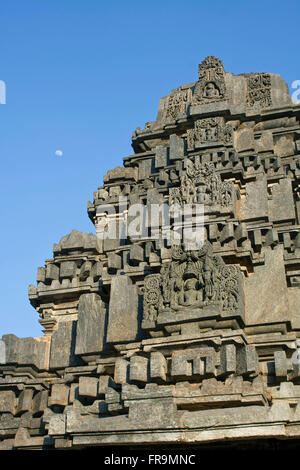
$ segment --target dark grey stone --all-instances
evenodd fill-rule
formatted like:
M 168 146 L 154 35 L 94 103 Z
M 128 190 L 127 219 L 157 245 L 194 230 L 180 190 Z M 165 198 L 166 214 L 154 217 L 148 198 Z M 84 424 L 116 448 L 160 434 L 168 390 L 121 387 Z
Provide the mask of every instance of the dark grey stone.
M 99 295 L 93 293 L 88 294 L 82 294 L 80 297 L 78 309 L 78 316 L 77 329 L 75 353 L 79 355 L 99 354 L 103 349 L 105 342 L 106 309 Z

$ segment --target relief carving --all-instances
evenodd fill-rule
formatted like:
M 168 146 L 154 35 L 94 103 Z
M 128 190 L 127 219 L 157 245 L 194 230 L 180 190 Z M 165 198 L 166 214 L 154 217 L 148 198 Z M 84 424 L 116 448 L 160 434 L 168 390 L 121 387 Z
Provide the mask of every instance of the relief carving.
M 179 204 L 179 205 L 196 203 L 213 206 L 218 205 L 222 207 L 228 207 L 234 204 L 235 190 L 233 184 L 230 182 L 222 182 L 220 175 L 215 172 L 215 168 L 213 162 L 208 162 L 202 165 L 195 163 L 187 159 L 186 172 L 181 178 L 181 187 L 170 188 L 169 199 L 169 204 Z
M 226 265 L 220 256 L 213 254 L 212 245 L 206 241 L 200 250 L 185 250 L 183 246 L 172 246 L 172 258 L 170 262 L 164 263 L 159 274 L 150 274 L 145 278 L 144 293 L 144 320 L 155 321 L 160 313 L 168 312 L 175 313 L 187 310 L 201 309 L 208 306 L 218 306 L 223 312 L 234 313 L 241 309 L 242 299 L 241 272 L 237 265 Z
M 194 128 L 187 130 L 187 139 L 188 149 L 193 150 L 198 147 L 206 143 L 210 144 L 218 142 L 216 143 L 232 144 L 233 140 L 233 128 L 231 124 L 225 124 L 224 118 L 220 117 L 213 118 L 201 119 L 194 122 Z
M 190 88 L 189 89 L 183 90 L 178 91 L 170 95 L 167 111 L 166 118 L 175 120 L 178 116 L 180 114 L 186 114 L 187 108 L 187 106 L 191 103 L 192 99 L 192 92 Z
M 225 74 L 223 64 L 221 60 L 212 56 L 208 56 L 199 66 L 199 79 L 195 87 L 193 98 L 193 104 L 207 103 L 206 102 L 222 100 L 226 98 Z
M 251 74 L 248 78 L 247 105 L 251 107 L 255 105 L 255 103 L 259 103 L 263 107 L 267 107 L 272 105 L 271 90 L 271 78 L 270 74 L 264 73 L 258 74 Z

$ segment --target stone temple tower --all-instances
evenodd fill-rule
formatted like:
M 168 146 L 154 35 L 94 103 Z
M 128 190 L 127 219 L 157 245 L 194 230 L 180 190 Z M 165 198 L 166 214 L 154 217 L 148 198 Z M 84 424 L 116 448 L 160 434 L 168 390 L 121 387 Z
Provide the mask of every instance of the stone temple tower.
M 199 66 L 197 81 L 179 87 L 161 99 L 156 120 L 133 132 L 132 143 L 134 154 L 124 158 L 123 165 L 109 171 L 88 206 L 88 215 L 94 224 L 96 235 L 73 231 L 54 244 L 53 257 L 37 270 L 37 286 L 29 286 L 29 300 L 39 315 L 45 334 L 40 338 L 21 338 L 5 334 L 0 341 L 0 449 L 21 449 L 82 448 L 105 445 L 185 444 L 210 447 L 211 443 L 279 440 L 298 442 L 300 428 L 300 205 L 300 106 L 292 102 L 285 82 L 279 75 L 260 73 L 234 75 L 225 71 L 221 60 L 209 55 Z M 191 210 L 183 225 L 177 216 L 187 208 Z M 192 231 L 198 208 L 201 212 L 201 223 Z

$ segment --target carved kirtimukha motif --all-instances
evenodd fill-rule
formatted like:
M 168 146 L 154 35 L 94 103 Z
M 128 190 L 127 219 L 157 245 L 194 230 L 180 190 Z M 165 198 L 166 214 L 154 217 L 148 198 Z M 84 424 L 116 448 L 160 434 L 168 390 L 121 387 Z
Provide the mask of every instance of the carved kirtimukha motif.
M 228 207 L 234 203 L 235 190 L 232 182 L 222 182 L 220 175 L 216 173 L 214 164 L 210 162 L 200 165 L 189 160 L 186 161 L 186 172 L 181 178 L 181 187 L 170 188 L 169 199 L 169 205 L 176 204 L 182 205 L 185 204 L 192 204 L 197 203 L 211 206 L 218 205 L 222 207 Z
M 267 107 L 272 105 L 271 91 L 271 78 L 270 74 L 264 73 L 258 74 L 250 74 L 248 78 L 247 105 L 252 107 L 257 103 L 263 107 Z
M 223 64 L 221 60 L 212 56 L 208 56 L 199 66 L 199 79 L 194 89 L 193 102 L 195 104 L 208 102 L 222 100 L 226 98 L 225 74 Z
M 233 128 L 231 124 L 225 124 L 223 117 L 216 117 L 214 118 L 201 119 L 194 122 L 194 128 L 187 130 L 187 140 L 188 148 L 192 150 L 207 143 L 207 144 L 216 143 L 232 144 L 233 136 Z
M 145 279 L 144 296 L 144 320 L 155 321 L 159 313 L 171 312 L 175 313 L 187 310 L 202 309 L 208 306 L 217 306 L 223 311 L 235 313 L 240 307 L 242 298 L 241 287 L 241 273 L 239 267 L 235 265 L 226 266 L 221 257 L 213 254 L 212 247 L 208 241 L 198 250 L 187 250 L 182 246 L 173 246 L 172 251 L 172 258 L 170 262 L 164 263 L 159 274 L 148 275 Z

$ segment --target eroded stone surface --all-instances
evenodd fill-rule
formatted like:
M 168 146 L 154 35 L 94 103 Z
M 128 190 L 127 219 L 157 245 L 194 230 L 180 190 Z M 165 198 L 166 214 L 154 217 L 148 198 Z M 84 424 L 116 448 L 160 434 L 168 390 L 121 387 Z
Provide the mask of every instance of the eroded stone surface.
M 246 439 L 294 439 L 299 437 L 300 397 L 299 349 L 300 345 L 300 224 L 299 180 L 300 176 L 300 107 L 292 102 L 285 82 L 279 75 L 260 73 L 234 75 L 226 71 L 220 59 L 209 56 L 200 63 L 196 81 L 182 85 L 160 100 L 157 119 L 134 131 L 132 137 L 133 154 L 124 159 L 124 165 L 108 171 L 88 207 L 88 214 L 95 226 L 97 235 L 72 231 L 53 246 L 53 258 L 37 269 L 37 286 L 29 286 L 30 302 L 39 314 L 44 333 L 43 338 L 19 338 L 6 334 L 0 341 L 0 449 L 82 448 L 92 445 L 198 443 Z M 166 226 L 161 213 L 150 227 L 148 215 L 156 204 L 162 209 L 173 204 L 204 205 L 204 244 L 195 248 L 186 237 L 176 244 L 173 228 L 179 228 L 173 216 Z M 138 224 L 132 211 L 139 203 L 144 219 Z M 131 224 L 140 230 L 139 235 L 125 229 Z M 117 221 L 117 231 L 111 233 Z

